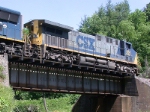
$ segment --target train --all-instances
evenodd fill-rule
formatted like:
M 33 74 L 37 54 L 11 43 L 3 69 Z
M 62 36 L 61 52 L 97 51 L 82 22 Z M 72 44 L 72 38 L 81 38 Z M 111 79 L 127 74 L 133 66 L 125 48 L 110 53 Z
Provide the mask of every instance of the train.
M 83 66 L 89 68 L 87 67 L 92 67 L 96 69 L 106 69 L 126 73 L 130 73 L 138 76 L 138 57 L 137 53 L 133 48 L 131 43 L 124 40 L 121 40 L 106 36 L 98 34 L 92 35 L 76 31 L 72 27 L 44 19 L 34 19 L 28 22 L 23 25 L 22 22 L 22 16 L 20 12 L 8 8 L 0 7 L 0 53 L 2 54 L 7 53 L 11 55 L 16 55 L 26 57 L 35 58 L 43 60 L 56 61 L 62 63 L 67 63 L 73 65 Z

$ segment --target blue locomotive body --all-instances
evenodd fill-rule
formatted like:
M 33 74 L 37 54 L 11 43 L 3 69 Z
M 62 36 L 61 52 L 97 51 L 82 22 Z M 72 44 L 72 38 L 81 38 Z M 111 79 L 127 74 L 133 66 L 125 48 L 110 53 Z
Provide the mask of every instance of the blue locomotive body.
M 52 46 L 62 49 L 64 48 L 69 50 L 75 52 L 81 53 L 90 56 L 102 57 L 109 60 L 110 58 L 115 61 L 122 61 L 129 62 L 135 64 L 137 64 L 137 52 L 132 48 L 132 44 L 123 40 L 121 40 L 105 36 L 101 35 L 97 35 L 95 36 L 73 30 L 72 27 L 67 26 L 63 25 L 53 22 L 46 20 L 34 20 L 30 22 L 25 25 L 30 26 L 30 24 L 34 24 L 35 21 L 39 21 L 37 23 L 43 24 L 41 25 L 37 25 L 40 31 L 41 31 L 42 39 L 42 43 L 40 44 L 45 44 L 52 47 Z
M 113 38 L 100 35 L 93 36 L 88 34 L 83 33 L 75 31 L 70 31 L 69 34 L 68 41 L 69 39 L 68 47 L 69 49 L 76 50 L 80 52 L 83 52 L 89 54 L 101 56 L 108 57 L 124 61 L 133 62 L 135 61 L 136 51 L 132 48 L 132 44 L 128 42 L 121 40 L 115 39 Z
M 22 34 L 21 36 L 22 32 L 21 30 L 22 24 L 22 17 L 20 13 L 20 12 L 5 8 L 1 7 L 0 8 L 0 34 L 1 36 L 5 36 L 10 38 L 18 40 L 22 40 Z

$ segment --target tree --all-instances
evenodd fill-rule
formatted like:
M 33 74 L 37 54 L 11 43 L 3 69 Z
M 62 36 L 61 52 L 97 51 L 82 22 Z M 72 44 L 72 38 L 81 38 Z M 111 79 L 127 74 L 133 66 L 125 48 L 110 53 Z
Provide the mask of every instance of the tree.
M 80 27 L 79 31 L 90 34 L 94 35 L 95 34 L 100 31 L 102 27 L 101 27 L 100 23 L 102 22 L 98 15 L 96 14 L 94 14 L 92 18 L 88 17 L 85 16 L 84 20 L 82 21 Z
M 146 6 L 145 10 L 144 8 L 144 12 L 145 12 L 147 17 L 147 21 L 150 21 L 150 4 L 149 2 Z
M 149 36 L 150 32 L 150 24 L 146 21 L 147 19 L 146 13 L 142 11 L 137 9 L 137 10 L 129 15 L 129 21 L 133 23 L 133 25 L 135 28 L 136 35 L 135 36 L 131 42 L 133 45 L 135 49 L 138 53 L 139 57 L 140 55 L 140 60 L 142 64 L 143 67 L 144 65 L 145 54 L 146 55 L 150 55 L 150 34 Z M 150 58 L 147 59 L 150 61 Z
M 118 28 L 117 34 L 116 34 L 119 39 L 124 40 L 124 39 L 130 42 L 133 41 L 137 40 L 136 39 L 136 33 L 135 28 L 132 22 L 127 20 L 124 20 L 120 22 Z
M 125 0 L 124 1 L 117 4 L 118 5 L 113 5 L 110 0 L 109 0 L 105 7 L 101 6 L 92 16 L 93 17 L 86 17 L 83 19 L 79 28 L 79 31 L 90 34 L 101 34 L 117 38 L 118 34 L 118 30 L 119 24 L 122 20 L 127 20 L 129 12 L 130 12 L 129 5 L 127 1 Z
M 129 19 L 134 25 L 136 30 L 138 30 L 138 29 L 141 24 L 145 24 L 146 22 L 146 13 L 138 9 L 136 10 L 134 11 L 136 12 L 134 12 L 129 15 Z

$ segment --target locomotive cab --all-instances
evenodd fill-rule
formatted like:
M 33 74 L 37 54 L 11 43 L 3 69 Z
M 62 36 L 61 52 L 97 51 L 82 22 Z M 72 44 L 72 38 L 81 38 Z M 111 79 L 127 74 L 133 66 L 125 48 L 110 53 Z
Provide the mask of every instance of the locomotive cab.
M 126 58 L 125 59 L 125 60 L 130 62 L 134 62 L 136 54 L 136 51 L 132 48 L 132 44 L 129 42 L 123 41 L 125 40 L 120 40 L 120 55 Z
M 36 35 L 36 37 L 33 36 L 31 39 L 31 43 L 33 44 L 40 45 L 44 44 L 49 45 L 57 44 L 56 45 L 60 44 L 59 41 L 60 43 L 59 39 L 68 39 L 68 32 L 72 30 L 73 28 L 68 26 L 53 22 L 46 20 L 33 20 L 29 22 L 23 25 L 25 26 L 23 27 L 27 27 L 29 29 L 30 33 Z
M 22 40 L 21 35 L 21 29 L 22 21 L 22 17 L 20 12 L 16 11 L 6 8 L 0 7 L 0 38 L 5 37 L 9 38 L 11 40 L 13 39 L 18 40 Z

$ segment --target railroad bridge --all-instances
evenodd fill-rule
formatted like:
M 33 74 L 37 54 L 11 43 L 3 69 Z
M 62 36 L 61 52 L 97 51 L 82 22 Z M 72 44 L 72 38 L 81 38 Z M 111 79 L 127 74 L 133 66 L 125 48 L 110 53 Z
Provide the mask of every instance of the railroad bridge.
M 32 59 L 26 58 L 22 59 L 22 57 L 14 56 L 8 56 L 9 66 L 9 81 L 11 86 L 15 89 L 31 90 L 38 91 L 48 91 L 59 92 L 87 94 L 120 94 L 133 95 L 137 95 L 136 86 L 134 83 L 134 76 L 133 78 L 131 74 L 126 74 L 114 72 L 105 69 L 101 69 L 97 70 L 93 68 L 89 68 L 81 66 L 63 64 L 56 62 L 51 62 L 43 61 L 40 64 L 41 60 L 36 59 Z M 5 55 L 7 58 L 6 54 Z
M 61 68 L 55 68 L 36 65 L 30 64 L 26 64 L 13 62 L 9 62 L 9 69 L 10 77 L 9 75 L 10 81 L 10 83 L 13 88 L 20 89 L 26 89 L 44 91 L 54 91 L 72 93 L 80 93 L 101 94 L 125 94 L 125 85 L 128 83 L 130 83 L 132 78 L 130 77 L 120 77 L 102 74 L 79 71 L 63 69 Z
M 9 83 L 12 87 L 13 89 L 31 91 L 49 92 L 74 93 L 86 95 L 102 95 L 102 99 L 108 95 L 108 102 L 108 106 L 113 105 L 114 101 L 112 101 L 117 96 L 122 95 L 135 96 L 139 95 L 136 87 L 135 78 L 131 74 L 127 74 L 114 72 L 104 69 L 98 70 L 98 69 L 83 67 L 81 66 L 62 64 L 55 62 L 47 62 L 43 60 L 32 59 L 24 58 L 16 56 L 9 56 L 5 53 L 3 57 L 2 55 L 0 59 L 5 62 L 2 63 L 9 63 L 4 66 L 8 66 L 9 73 L 8 75 Z M 79 110 L 76 111 L 75 106 L 72 111 L 75 112 L 79 112 Z M 120 102 L 117 102 L 118 105 L 120 105 Z M 91 98 L 94 100 L 95 96 Z M 120 112 L 120 110 L 116 111 L 114 112 Z M 85 97 L 85 99 L 84 100 L 89 98 Z M 128 101 L 125 102 L 128 104 Z M 92 112 L 91 110 L 88 111 Z M 110 99 L 111 102 L 109 102 Z M 112 97 L 109 96 L 111 95 Z

